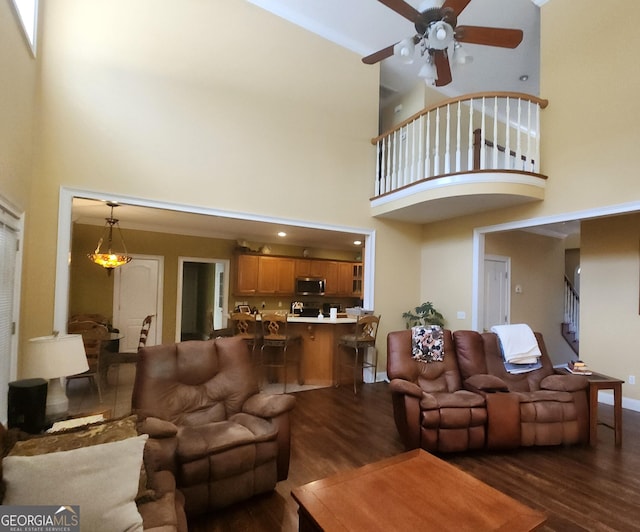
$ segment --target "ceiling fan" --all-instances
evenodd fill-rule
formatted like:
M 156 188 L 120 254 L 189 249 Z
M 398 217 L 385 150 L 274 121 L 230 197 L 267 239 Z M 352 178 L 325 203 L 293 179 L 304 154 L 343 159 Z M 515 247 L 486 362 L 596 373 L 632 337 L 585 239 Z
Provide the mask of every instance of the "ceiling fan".
M 457 25 L 457 18 L 472 0 L 426 0 L 418 10 L 403 0 L 378 0 L 378 1 L 415 24 L 416 35 L 389 46 L 361 59 L 366 64 L 374 64 L 393 55 L 397 56 L 406 63 L 413 62 L 415 47 L 419 45 L 420 55 L 426 59 L 418 75 L 424 78 L 427 83 L 434 83 L 437 87 L 449 84 L 452 80 L 448 49 L 453 46 L 453 55 L 457 62 L 464 63 L 468 58 L 461 49 L 461 43 L 467 43 L 508 48 L 515 48 L 522 42 L 523 32 L 518 29 Z

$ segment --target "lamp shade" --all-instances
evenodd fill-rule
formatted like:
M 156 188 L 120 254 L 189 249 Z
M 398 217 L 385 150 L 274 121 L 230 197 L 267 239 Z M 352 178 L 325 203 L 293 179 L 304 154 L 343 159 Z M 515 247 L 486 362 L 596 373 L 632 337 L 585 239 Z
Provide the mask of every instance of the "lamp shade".
M 89 369 L 82 336 L 77 334 L 70 335 L 56 335 L 33 338 L 29 340 L 26 347 L 25 358 L 23 366 L 23 378 L 35 378 L 54 379 L 82 373 Z

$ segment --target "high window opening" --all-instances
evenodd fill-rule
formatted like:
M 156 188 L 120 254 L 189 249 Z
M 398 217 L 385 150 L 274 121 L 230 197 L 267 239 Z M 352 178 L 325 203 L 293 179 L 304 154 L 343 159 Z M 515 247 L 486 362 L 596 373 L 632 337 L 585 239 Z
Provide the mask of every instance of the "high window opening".
M 32 53 L 35 58 L 36 52 L 37 28 L 38 0 L 12 0 L 12 1 L 21 24 L 22 29 L 32 52 Z

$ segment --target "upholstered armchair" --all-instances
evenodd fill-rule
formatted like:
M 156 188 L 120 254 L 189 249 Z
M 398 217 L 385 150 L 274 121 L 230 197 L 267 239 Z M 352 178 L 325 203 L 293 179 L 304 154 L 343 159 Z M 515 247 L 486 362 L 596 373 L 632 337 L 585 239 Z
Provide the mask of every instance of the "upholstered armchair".
M 294 408 L 295 400 L 291 395 L 269 395 L 260 393 L 246 342 L 238 336 L 201 341 L 189 341 L 175 344 L 146 347 L 139 351 L 131 407 L 140 420 L 140 430 L 148 433 L 155 439 L 155 455 L 163 467 L 175 472 L 177 485 L 185 497 L 185 509 L 188 515 L 200 514 L 274 489 L 277 481 L 285 479 L 288 474 L 290 447 L 289 412 Z
M 463 389 L 460 378 L 450 330 L 442 330 L 444 352 L 441 361 L 418 361 L 412 357 L 412 330 L 389 332 L 387 339 L 387 373 L 390 381 L 395 422 L 406 449 L 422 448 L 432 452 L 451 452 L 483 448 L 485 443 L 486 408 L 484 398 L 480 395 Z
M 514 448 L 522 446 L 572 444 L 588 442 L 588 413 L 587 380 L 584 376 L 555 374 L 541 334 L 534 333 L 541 353 L 539 369 L 512 375 L 505 368 L 498 337 L 495 333 L 479 333 L 475 331 L 456 331 L 453 335 L 461 375 L 465 388 L 485 395 L 487 406 L 487 447 L 496 449 Z

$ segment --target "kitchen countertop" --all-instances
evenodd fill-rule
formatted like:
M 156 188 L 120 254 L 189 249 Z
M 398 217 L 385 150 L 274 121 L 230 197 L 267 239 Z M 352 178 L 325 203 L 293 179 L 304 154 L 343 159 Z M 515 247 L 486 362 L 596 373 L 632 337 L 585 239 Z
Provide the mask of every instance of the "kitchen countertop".
M 296 323 L 319 324 L 349 324 L 356 323 L 356 318 L 338 318 L 332 319 L 328 316 L 324 316 L 323 318 L 313 317 L 295 317 L 290 315 L 288 318 L 288 323 Z

